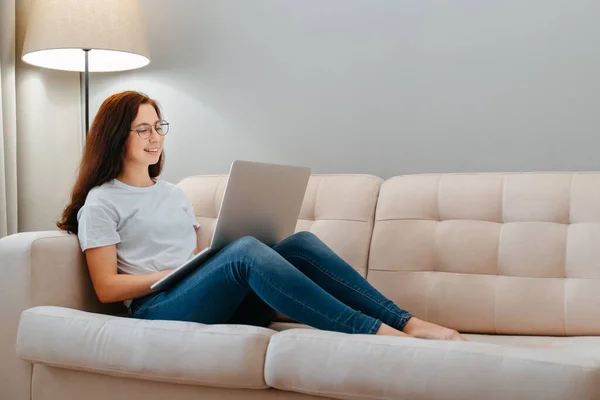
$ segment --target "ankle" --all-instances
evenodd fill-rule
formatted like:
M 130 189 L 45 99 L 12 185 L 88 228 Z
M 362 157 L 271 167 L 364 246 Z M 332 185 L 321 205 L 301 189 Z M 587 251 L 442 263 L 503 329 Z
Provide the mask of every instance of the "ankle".
M 411 317 L 407 322 L 404 327 L 403 332 L 408 335 L 411 335 L 415 332 L 422 328 L 425 322 L 415 317 Z
M 406 333 L 402 332 L 382 323 L 380 328 L 379 329 L 376 333 L 376 335 L 393 336 L 408 336 Z

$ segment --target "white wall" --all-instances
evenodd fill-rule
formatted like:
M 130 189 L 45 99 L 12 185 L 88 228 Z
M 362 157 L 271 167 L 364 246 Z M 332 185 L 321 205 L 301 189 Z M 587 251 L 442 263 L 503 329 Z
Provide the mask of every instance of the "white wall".
M 21 60 L 28 16 L 32 0 L 16 0 L 16 49 L 17 157 L 18 213 L 18 231 L 57 230 L 55 223 L 69 200 L 81 153 L 81 141 L 82 131 L 81 118 L 79 74 L 38 68 L 25 64 Z
M 598 170 L 600 67 L 600 2 L 593 0 L 428 0 L 284 0 L 143 0 L 150 31 L 152 62 L 149 67 L 132 73 L 93 76 L 91 85 L 93 113 L 106 96 L 122 89 L 142 90 L 160 101 L 172 126 L 167 142 L 166 179 L 175 181 L 192 173 L 225 173 L 234 158 L 307 165 L 315 172 L 371 173 L 384 177 L 405 173 L 483 171 Z

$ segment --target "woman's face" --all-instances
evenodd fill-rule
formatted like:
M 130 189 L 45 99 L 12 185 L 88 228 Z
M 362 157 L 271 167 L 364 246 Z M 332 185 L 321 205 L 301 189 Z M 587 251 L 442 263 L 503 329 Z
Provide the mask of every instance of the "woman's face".
M 139 108 L 138 112 L 130 127 L 131 131 L 126 143 L 126 161 L 132 163 L 144 165 L 152 165 L 158 163 L 163 148 L 164 136 L 158 133 L 155 128 L 160 128 L 159 124 L 160 120 L 153 106 L 149 104 L 142 104 Z

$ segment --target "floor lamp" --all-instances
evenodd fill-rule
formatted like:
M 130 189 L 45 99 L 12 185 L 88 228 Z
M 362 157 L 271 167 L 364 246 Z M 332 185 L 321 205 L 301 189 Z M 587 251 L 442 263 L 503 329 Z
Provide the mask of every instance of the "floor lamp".
M 100 72 L 124 71 L 143 67 L 150 62 L 146 31 L 146 23 L 141 12 L 139 0 L 34 0 L 29 17 L 22 57 L 22 61 L 36 66 L 60 70 L 84 72 L 84 103 L 85 123 L 84 140 L 89 128 L 89 72 Z

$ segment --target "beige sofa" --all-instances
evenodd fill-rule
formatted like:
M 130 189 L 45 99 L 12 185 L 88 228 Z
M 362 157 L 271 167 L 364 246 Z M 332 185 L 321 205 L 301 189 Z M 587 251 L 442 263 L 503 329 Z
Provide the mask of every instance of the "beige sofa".
M 274 323 L 271 329 L 243 326 L 208 326 L 191 323 L 127 319 L 122 305 L 102 305 L 96 301 L 76 238 L 59 232 L 31 232 L 0 239 L 0 398 L 9 400 L 241 399 L 306 399 L 310 398 L 455 400 L 476 399 L 600 399 L 600 173 L 552 174 L 505 174 L 401 176 L 386 180 L 364 175 L 319 175 L 311 177 L 297 229 L 312 231 L 324 240 L 381 291 L 416 316 L 466 332 L 470 342 L 449 342 L 331 333 L 287 323 Z M 224 187 L 223 176 L 196 176 L 179 183 L 193 204 L 206 238 L 211 233 Z

